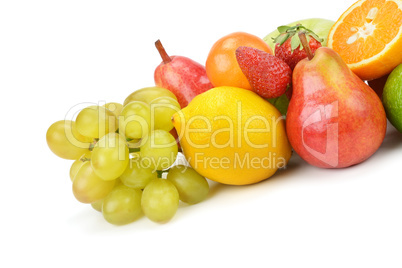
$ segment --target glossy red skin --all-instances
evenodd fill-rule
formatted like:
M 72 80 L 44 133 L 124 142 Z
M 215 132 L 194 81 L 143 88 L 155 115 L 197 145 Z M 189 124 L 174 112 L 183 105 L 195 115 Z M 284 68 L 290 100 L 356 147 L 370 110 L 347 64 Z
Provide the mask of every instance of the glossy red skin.
M 165 64 L 163 62 L 155 69 L 154 78 L 156 86 L 162 87 L 167 89 L 174 93 L 177 98 L 181 108 L 186 107 L 191 100 L 196 96 L 204 92 L 213 87 L 207 76 L 206 71 L 204 66 L 186 57 L 180 56 L 171 56 L 171 62 Z
M 252 47 L 240 46 L 236 51 L 236 56 L 238 64 L 252 87 L 253 91 L 264 98 L 276 98 L 284 94 L 286 90 L 291 83 L 292 79 L 292 71 L 286 63 L 277 57 L 266 52 Z
M 288 38 L 281 46 L 278 42 L 275 46 L 275 56 L 276 56 L 281 59 L 288 64 L 292 71 L 293 71 L 298 62 L 303 59 L 307 57 L 307 55 L 304 49 L 300 48 L 300 46 L 293 50 L 293 52 L 292 53 L 291 44 L 291 38 Z M 314 55 L 315 51 L 320 47 L 322 46 L 321 43 L 312 37 L 310 37 L 309 46 L 312 54 Z
M 323 168 L 342 168 L 357 164 L 369 158 L 380 146 L 385 136 L 387 122 L 385 112 L 380 99 L 372 89 L 359 78 L 353 74 L 337 53 L 329 48 L 324 47 L 317 49 L 313 60 L 304 59 L 298 63 L 293 72 L 293 95 L 288 108 L 286 123 L 288 138 L 294 150 L 306 161 L 312 165 Z
M 181 147 L 180 142 L 178 135 L 178 134 L 175 128 L 174 128 L 168 132 L 175 138 L 178 148 L 179 151 L 181 151 Z

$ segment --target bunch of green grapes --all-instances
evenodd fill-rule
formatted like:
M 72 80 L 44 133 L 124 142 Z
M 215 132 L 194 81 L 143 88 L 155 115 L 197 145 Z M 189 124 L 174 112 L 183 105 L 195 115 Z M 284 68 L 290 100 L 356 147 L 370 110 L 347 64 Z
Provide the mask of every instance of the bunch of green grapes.
M 46 135 L 48 145 L 52 152 L 61 158 L 73 160 L 70 170 L 70 176 L 73 194 L 78 201 L 89 204 L 96 210 L 100 211 L 107 222 L 118 225 L 128 224 L 136 220 L 145 214 L 150 220 L 161 223 L 169 221 L 175 214 L 179 206 L 180 201 L 190 204 L 198 203 L 207 197 L 209 190 L 209 185 L 207 180 L 190 167 L 182 165 L 174 165 L 179 151 L 178 143 L 173 135 L 172 115 L 180 109 L 176 97 L 169 90 L 156 87 L 139 89 L 126 98 L 124 105 L 113 102 L 100 106 L 95 105 L 84 108 L 77 115 L 75 121 L 67 120 L 58 121 L 50 126 Z

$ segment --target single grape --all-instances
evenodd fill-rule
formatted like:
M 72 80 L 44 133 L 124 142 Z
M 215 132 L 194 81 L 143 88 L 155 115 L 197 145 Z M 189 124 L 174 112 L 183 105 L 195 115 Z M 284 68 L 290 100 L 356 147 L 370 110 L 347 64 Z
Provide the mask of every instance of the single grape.
M 128 138 L 133 139 L 140 139 L 144 137 L 148 134 L 151 124 L 150 114 L 150 110 L 149 105 L 145 103 L 140 101 L 133 101 L 124 106 L 119 118 L 119 132 L 124 135 Z
M 114 115 L 118 118 L 123 108 L 123 105 L 119 103 L 114 102 L 110 102 L 105 104 L 102 106 L 114 113 Z
M 141 101 L 146 103 L 149 104 L 155 99 L 159 97 L 165 96 L 170 97 L 176 100 L 177 100 L 176 96 L 172 92 L 167 89 L 159 87 L 147 87 L 135 91 L 128 96 L 125 100 L 123 106 L 127 105 L 129 102 L 134 101 Z
M 142 195 L 141 204 L 144 214 L 151 220 L 155 222 L 163 223 L 169 221 L 175 214 L 178 208 L 179 202 L 179 194 L 175 186 L 169 180 L 157 178 L 148 183 L 144 190 Z
M 187 166 L 181 165 L 177 165 L 170 168 L 167 175 L 167 179 L 173 183 L 177 189 L 179 193 L 180 200 L 187 203 L 192 204 L 198 203 L 204 200 L 207 196 L 209 192 L 209 185 L 206 179 L 195 171 L 193 168 Z
M 178 147 L 175 139 L 169 132 L 162 130 L 153 130 L 150 134 L 145 141 L 143 145 L 140 150 L 142 161 L 146 162 L 148 161 L 152 167 L 153 167 L 157 170 L 163 170 L 168 168 L 175 162 L 178 152 Z
M 138 159 L 130 159 L 130 161 L 126 169 L 122 175 L 120 177 L 121 182 L 125 185 L 132 188 L 140 189 L 144 189 L 147 184 L 154 179 L 157 178 L 157 172 L 150 167 L 142 166 L 142 162 Z
M 85 108 L 81 110 L 77 116 L 76 120 L 77 130 L 83 135 L 88 137 L 97 138 L 102 138 L 105 134 L 116 131 L 118 126 L 118 122 L 117 118 L 114 113 L 104 107 L 95 105 L 91 106 Z
M 53 153 L 62 158 L 66 159 L 75 160 L 85 153 L 89 151 L 90 144 L 93 139 L 82 135 L 77 131 L 76 123 L 74 121 L 66 120 L 61 120 L 52 124 L 47 131 L 46 138 L 48 146 Z
M 70 168 L 70 172 L 69 173 L 71 182 L 72 181 L 73 181 L 80 168 L 82 167 L 85 162 L 85 161 L 80 160 L 82 159 L 78 159 L 74 161 Z
M 83 155 L 81 157 L 74 161 L 70 168 L 70 172 L 69 173 L 71 181 L 73 181 L 75 176 L 78 172 L 79 170 L 85 162 L 90 160 L 91 158 L 92 153 L 90 150 Z
M 104 217 L 109 223 L 117 225 L 122 225 L 130 223 L 136 220 L 142 216 L 141 200 L 142 192 L 141 190 L 128 187 L 124 185 L 119 185 L 113 189 L 103 201 L 102 212 Z
M 94 171 L 98 176 L 104 180 L 114 180 L 118 178 L 125 170 L 129 162 L 129 150 L 126 144 L 126 140 L 120 135 L 116 133 L 109 133 L 101 138 L 96 144 L 92 152 L 91 163 Z
M 77 200 L 83 203 L 92 203 L 101 199 L 105 198 L 113 188 L 115 184 L 115 180 L 106 181 L 97 176 L 94 171 L 91 165 L 90 161 L 86 161 L 83 165 L 79 170 L 74 179 L 72 185 L 73 193 Z
M 150 103 L 151 115 L 151 122 L 154 129 L 161 129 L 167 131 L 173 130 L 172 116 L 181 109 L 179 104 L 177 100 L 166 96 L 162 96 L 164 97 L 159 97 L 155 99 Z
M 91 204 L 92 208 L 100 212 L 102 212 L 102 209 L 103 199 L 101 199 L 92 203 Z

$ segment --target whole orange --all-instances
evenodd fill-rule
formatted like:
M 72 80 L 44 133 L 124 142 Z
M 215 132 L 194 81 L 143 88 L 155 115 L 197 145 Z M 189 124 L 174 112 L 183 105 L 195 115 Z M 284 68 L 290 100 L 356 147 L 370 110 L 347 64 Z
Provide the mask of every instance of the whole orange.
M 219 39 L 212 47 L 206 61 L 206 69 L 207 75 L 214 87 L 223 86 L 232 86 L 241 88 L 251 90 L 252 88 L 247 79 L 238 65 L 235 53 L 236 49 L 240 46 L 246 46 L 256 48 L 264 51 L 273 54 L 272 50 L 264 40 L 254 35 L 243 32 L 234 32 Z

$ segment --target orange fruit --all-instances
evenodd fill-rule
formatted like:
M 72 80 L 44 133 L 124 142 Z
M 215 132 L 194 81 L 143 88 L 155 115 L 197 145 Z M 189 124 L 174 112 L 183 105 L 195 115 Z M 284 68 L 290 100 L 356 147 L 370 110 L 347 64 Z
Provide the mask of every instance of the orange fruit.
M 402 63 L 402 0 L 359 0 L 344 12 L 329 32 L 327 45 L 338 53 L 348 65 L 351 70 L 363 80 L 372 80 L 383 76 L 391 72 L 398 64 Z
M 251 34 L 243 32 L 234 32 L 219 39 L 212 47 L 206 61 L 206 69 L 207 75 L 214 87 L 221 86 L 232 86 L 241 88 L 251 90 L 252 88 L 247 79 L 238 65 L 235 53 L 236 49 L 240 46 L 247 46 L 259 49 L 269 53 L 273 54 L 271 49 L 267 43 L 263 39 Z

